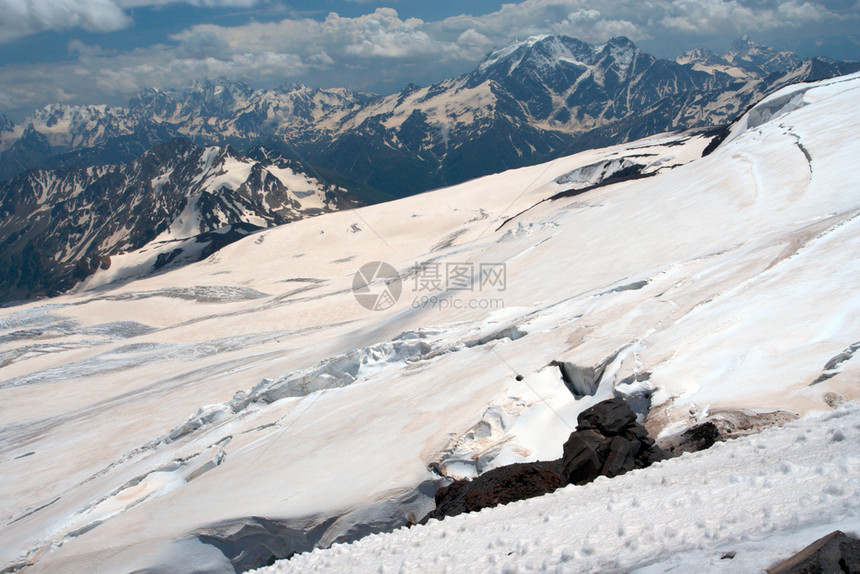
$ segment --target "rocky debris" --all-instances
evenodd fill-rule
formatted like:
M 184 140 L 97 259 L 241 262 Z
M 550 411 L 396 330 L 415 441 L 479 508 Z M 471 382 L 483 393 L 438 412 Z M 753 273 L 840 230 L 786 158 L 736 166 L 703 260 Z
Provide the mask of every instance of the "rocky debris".
M 709 448 L 715 443 L 756 433 L 772 426 L 781 426 L 788 422 L 797 418 L 797 413 L 781 410 L 761 413 L 745 410 L 716 410 L 711 413 L 707 419 L 677 435 L 661 440 L 659 446 L 668 454 L 672 456 L 678 456 L 686 452 L 695 452 Z
M 852 574 L 860 573 L 860 540 L 849 536 L 837 530 L 814 542 L 793 556 L 767 570 L 767 574 L 817 574 L 840 573 Z
M 568 484 L 584 484 L 602 475 L 613 477 L 637 468 L 642 468 L 664 458 L 663 452 L 648 435 L 644 427 L 637 422 L 637 417 L 623 398 L 617 397 L 600 403 L 582 412 L 578 418 L 578 426 L 565 444 L 563 458 L 555 461 L 511 464 L 488 471 L 471 480 L 458 480 L 438 490 L 435 496 L 436 508 L 420 522 L 424 523 L 431 518 L 438 519 L 546 494 Z
M 601 402 L 579 414 L 577 430 L 572 433 L 564 446 L 564 454 L 562 460 L 562 479 L 565 484 L 585 484 L 601 476 L 614 477 L 634 469 L 647 467 L 653 462 L 665 458 L 664 453 L 648 435 L 644 427 L 636 421 L 636 415 L 621 397 L 618 397 Z
M 717 442 L 725 440 L 716 424 L 712 421 L 707 421 L 689 428 L 679 435 L 675 440 L 665 445 L 665 450 L 669 452 L 673 455 L 678 455 L 688 452 L 695 452 L 709 448 Z
M 491 470 L 471 480 L 459 480 L 439 489 L 435 496 L 436 508 L 420 522 L 424 523 L 431 518 L 441 519 L 446 516 L 454 516 L 466 512 L 474 512 L 482 509 L 538 496 L 552 492 L 563 485 L 560 473 L 561 467 L 560 460 L 545 462 L 519 463 L 504 466 Z

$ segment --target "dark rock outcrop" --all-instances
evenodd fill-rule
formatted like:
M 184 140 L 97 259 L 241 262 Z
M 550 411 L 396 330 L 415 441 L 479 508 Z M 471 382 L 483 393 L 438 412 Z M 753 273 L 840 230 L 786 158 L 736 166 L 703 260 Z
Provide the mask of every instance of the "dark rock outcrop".
M 664 458 L 663 452 L 648 435 L 644 427 L 636 422 L 636 415 L 622 398 L 614 398 L 600 403 L 582 412 L 578 418 L 578 426 L 565 444 L 563 458 L 555 461 L 512 464 L 491 470 L 471 480 L 458 480 L 438 490 L 435 497 L 436 508 L 423 519 L 421 524 L 432 518 L 439 519 L 549 493 L 566 484 L 584 484 L 602 475 L 613 477 L 637 468 L 642 468 Z
M 678 455 L 688 452 L 696 452 L 707 449 L 717 442 L 725 440 L 720 431 L 719 427 L 712 421 L 705 421 L 686 430 L 681 434 L 677 441 L 666 449 L 674 455 Z
M 562 479 L 565 484 L 585 484 L 600 476 L 614 477 L 634 469 L 647 467 L 653 462 L 665 458 L 662 451 L 648 435 L 644 427 L 636 421 L 636 415 L 622 398 L 618 397 L 601 402 L 579 414 L 577 430 L 572 433 L 564 446 L 564 454 L 562 460 Z
M 790 558 L 768 569 L 768 574 L 821 574 L 838 573 L 853 574 L 860 573 L 860 540 L 848 536 L 841 531 L 837 530 L 814 542 Z
M 466 512 L 472 512 L 487 508 L 549 493 L 562 486 L 560 471 L 560 460 L 545 462 L 521 463 L 508 465 L 491 470 L 471 480 L 458 480 L 438 490 L 435 497 L 437 507 L 420 522 L 424 523 L 431 518 L 441 519 L 446 516 L 454 516 Z
M 781 426 L 790 421 L 796 419 L 798 415 L 792 411 L 781 410 L 766 412 L 758 412 L 740 409 L 732 410 L 718 410 L 711 411 L 707 419 L 687 429 L 679 434 L 661 439 L 659 446 L 663 449 L 664 453 L 672 457 L 681 455 L 688 452 L 696 452 L 710 448 L 713 444 L 740 437 L 758 433 L 767 428 L 774 426 Z

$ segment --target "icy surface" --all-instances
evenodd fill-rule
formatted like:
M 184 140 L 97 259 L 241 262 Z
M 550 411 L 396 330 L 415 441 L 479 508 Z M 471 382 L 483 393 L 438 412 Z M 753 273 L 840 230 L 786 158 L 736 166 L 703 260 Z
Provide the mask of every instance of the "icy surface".
M 690 134 L 670 134 L 581 154 L 369 208 L 331 213 L 250 235 L 196 264 L 125 283 L 94 282 L 72 295 L 0 310 L 0 569 L 25 565 L 28 572 L 136 571 L 168 565 L 177 572 L 226 570 L 232 559 L 271 547 L 283 553 L 410 522 L 432 503 L 432 489 L 447 477 L 469 476 L 508 462 L 555 458 L 583 408 L 618 393 L 632 398 L 652 434 L 671 435 L 718 413 L 751 412 L 782 420 L 801 416 L 799 424 L 625 477 L 490 512 L 492 536 L 467 552 L 451 523 L 473 532 L 469 517 L 396 534 L 451 547 L 425 554 L 422 547 L 402 550 L 445 563 L 459 553 L 487 569 L 602 569 L 648 567 L 654 561 L 716 560 L 715 565 L 764 564 L 780 549 L 808 544 L 807 534 L 842 527 L 856 530 L 857 414 L 854 406 L 806 421 L 810 413 L 827 412 L 858 397 L 860 333 L 860 195 L 854 178 L 860 114 L 855 102 L 860 76 L 784 90 L 757 112 L 711 155 L 699 159 L 708 139 Z M 354 275 L 365 262 L 390 263 L 402 277 L 402 295 L 383 311 L 368 311 L 353 296 Z M 610 505 L 635 521 L 654 519 L 645 502 L 665 506 L 671 491 L 689 496 L 668 515 L 659 540 L 605 518 Z M 582 524 L 594 523 L 594 535 L 539 538 L 545 515 L 561 524 L 580 521 L 571 498 L 583 505 Z M 371 558 L 362 545 L 378 544 L 385 568 L 401 568 L 384 537 L 348 547 L 358 566 Z M 472 263 L 473 290 L 445 284 L 446 269 Z M 608 183 L 626 162 L 640 165 L 649 177 Z M 506 282 L 482 285 L 481 265 L 504 265 Z M 316 569 L 347 550 L 343 546 L 299 559 Z M 795 450 L 805 429 L 813 448 L 804 460 Z M 737 550 L 737 562 L 712 557 L 724 550 Z M 516 518 L 522 528 L 502 530 Z M 735 512 L 720 497 L 739 503 Z M 777 457 L 794 466 L 775 467 Z
M 834 529 L 860 534 L 860 407 L 855 404 L 751 437 L 715 445 L 712 449 L 665 462 L 612 479 L 602 477 L 586 486 L 570 486 L 545 496 L 399 530 L 389 534 L 371 536 L 354 543 L 306 553 L 255 572 L 271 574 L 293 572 L 405 572 L 443 570 L 458 572 L 722 572 L 745 573 L 762 572 Z

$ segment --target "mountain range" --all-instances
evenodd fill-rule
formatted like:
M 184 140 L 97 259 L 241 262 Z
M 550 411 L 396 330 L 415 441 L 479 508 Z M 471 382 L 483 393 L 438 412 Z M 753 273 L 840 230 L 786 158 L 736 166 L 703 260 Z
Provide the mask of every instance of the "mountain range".
M 259 91 L 233 81 L 198 82 L 180 94 L 148 89 L 131 99 L 127 107 L 50 105 L 16 126 L 3 115 L 0 124 L 0 256 L 5 269 L 0 277 L 0 300 L 53 293 L 73 285 L 118 253 L 140 248 L 173 223 L 197 191 L 192 181 L 175 181 L 173 198 L 157 200 L 172 207 L 152 211 L 139 220 L 126 203 L 146 189 L 152 202 L 157 185 L 151 179 L 173 172 L 176 162 L 188 158 L 196 167 L 205 147 L 218 146 L 221 154 L 258 154 L 279 158 L 317 182 L 309 187 L 332 191 L 326 209 L 379 202 L 554 158 L 585 149 L 625 142 L 660 132 L 723 125 L 771 91 L 792 83 L 817 80 L 856 71 L 860 64 L 817 59 L 807 61 L 741 38 L 723 55 L 695 49 L 674 60 L 656 59 L 622 36 L 597 46 L 564 36 L 543 35 L 512 43 L 487 55 L 473 72 L 426 87 L 412 85 L 385 97 L 343 89 L 315 89 L 297 84 Z M 269 192 L 257 187 L 263 180 L 243 181 L 244 190 L 224 184 L 216 192 L 234 194 L 222 201 L 242 204 L 254 213 L 245 218 L 235 209 L 201 215 L 202 219 L 223 225 L 246 224 L 254 218 L 268 226 L 317 212 L 293 207 L 283 189 L 274 204 L 253 204 L 251 195 Z M 109 210 L 115 229 L 87 211 L 90 205 L 71 198 L 94 198 L 93 208 Z M 100 229 L 109 239 L 90 237 L 92 229 Z M 203 224 L 196 231 L 208 234 L 213 225 Z M 134 221 L 122 221 L 119 214 L 128 214 Z M 119 175 L 141 170 L 139 176 Z
M 154 145 L 180 135 L 200 145 L 232 145 L 241 151 L 261 144 L 387 195 L 399 197 L 600 145 L 619 143 L 663 131 L 724 124 L 767 93 L 790 83 L 821 79 L 855 71 L 860 64 L 817 59 L 802 61 L 791 53 L 778 51 L 741 38 L 723 55 L 696 49 L 674 60 L 656 59 L 622 36 L 596 46 L 569 37 L 546 35 L 512 43 L 487 55 L 473 72 L 426 87 L 410 85 L 394 95 L 382 96 L 343 89 L 314 89 L 299 84 L 261 91 L 230 81 L 201 81 L 180 94 L 147 89 L 132 99 L 127 107 L 51 105 L 41 109 L 17 126 L 0 119 L 0 179 L 33 167 L 54 168 L 123 163 L 135 158 Z

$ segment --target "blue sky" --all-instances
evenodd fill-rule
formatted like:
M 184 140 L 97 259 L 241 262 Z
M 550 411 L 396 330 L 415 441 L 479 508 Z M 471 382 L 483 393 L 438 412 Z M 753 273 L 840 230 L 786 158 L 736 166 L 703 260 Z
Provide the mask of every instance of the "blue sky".
M 273 87 L 297 81 L 316 87 L 347 87 L 380 93 L 396 92 L 410 82 L 424 85 L 472 69 L 489 50 L 538 33 L 563 33 L 591 42 L 601 42 L 618 35 L 626 35 L 644 49 L 660 57 L 672 57 L 691 47 L 705 47 L 721 51 L 742 34 L 775 47 L 797 50 L 802 56 L 823 55 L 841 59 L 860 59 L 860 2 L 853 0 L 607 0 L 600 2 L 577 0 L 470 1 L 274 0 L 0 0 L 0 111 L 18 120 L 33 109 L 53 102 L 123 104 L 141 88 L 181 89 L 196 79 L 224 77 L 243 81 L 255 87 Z

